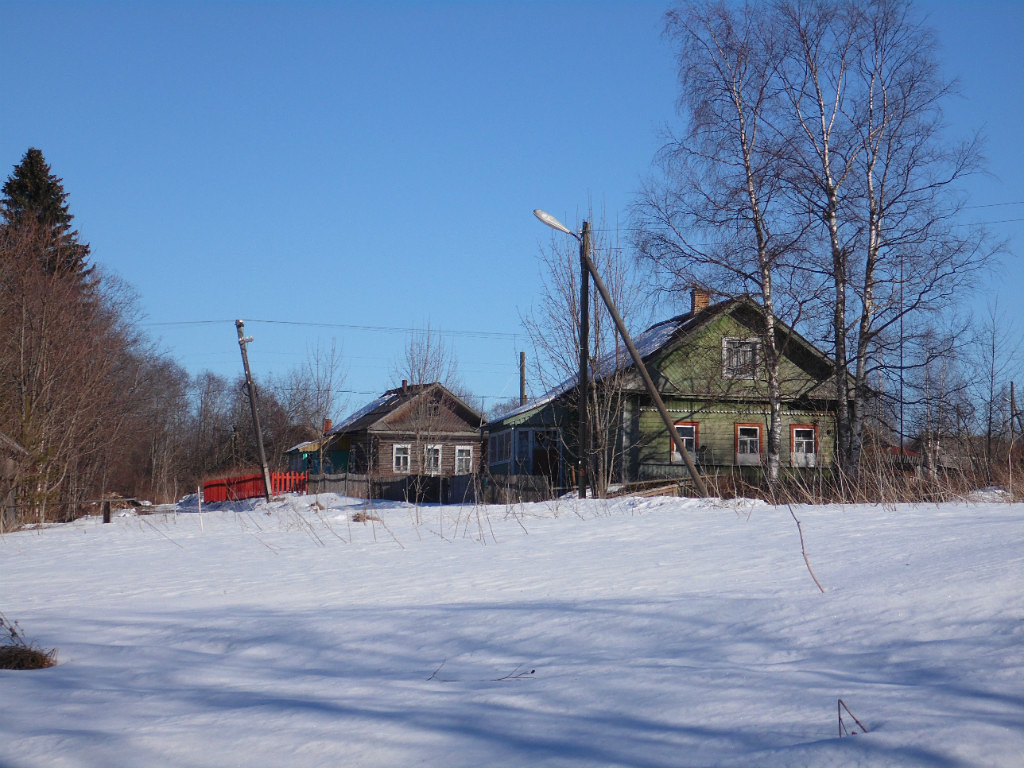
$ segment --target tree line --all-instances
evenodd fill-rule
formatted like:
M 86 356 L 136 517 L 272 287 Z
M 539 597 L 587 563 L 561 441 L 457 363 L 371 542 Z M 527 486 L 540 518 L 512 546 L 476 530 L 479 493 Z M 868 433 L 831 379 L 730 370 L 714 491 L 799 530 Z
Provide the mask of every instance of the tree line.
M 130 286 L 91 262 L 91 250 L 74 227 L 66 191 L 38 148 L 29 148 L 3 186 L 0 201 L 0 431 L 5 437 L 1 501 L 21 520 L 70 520 L 113 491 L 123 496 L 168 501 L 194 490 L 205 476 L 253 466 L 257 454 L 243 379 L 231 380 L 205 371 L 194 376 L 156 348 L 138 329 L 139 308 Z M 268 452 L 279 464 L 287 447 L 318 436 L 341 380 L 337 351 L 316 349 L 303 366 L 259 388 L 259 404 Z

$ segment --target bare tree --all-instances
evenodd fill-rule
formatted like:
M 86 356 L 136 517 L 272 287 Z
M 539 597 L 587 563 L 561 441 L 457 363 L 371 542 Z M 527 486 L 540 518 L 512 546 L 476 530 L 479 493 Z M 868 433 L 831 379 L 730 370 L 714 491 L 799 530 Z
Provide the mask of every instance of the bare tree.
M 403 382 L 414 385 L 419 385 L 437 382 L 443 384 L 453 392 L 462 389 L 462 383 L 459 375 L 457 358 L 453 346 L 437 331 L 428 323 L 424 329 L 411 332 L 401 356 L 395 361 L 392 374 L 393 382 L 395 386 Z
M 851 405 L 838 411 L 837 442 L 841 468 L 850 477 L 856 476 L 871 395 L 869 380 L 880 355 L 894 360 L 909 331 L 927 324 L 927 315 L 943 310 L 997 252 L 982 228 L 958 225 L 957 217 L 964 204 L 957 183 L 981 167 L 978 141 L 950 144 L 943 137 L 942 104 L 953 88 L 940 78 L 932 32 L 915 17 L 908 0 L 852 0 L 840 3 L 778 2 L 773 20 L 786 47 L 782 50 L 779 81 L 789 106 L 778 122 L 780 134 L 791 138 L 787 153 L 793 166 L 789 184 L 795 207 L 806 209 L 814 226 L 812 240 L 825 246 L 808 250 L 829 255 L 815 266 L 831 290 L 824 295 L 834 311 L 829 334 L 836 363 L 836 391 L 839 402 Z
M 326 420 L 331 419 L 340 406 L 338 395 L 344 385 L 345 375 L 342 364 L 342 357 L 336 343 L 332 341 L 329 347 L 322 347 L 318 344 L 307 350 L 307 357 L 301 366 L 289 372 L 271 384 L 294 425 L 308 428 L 311 434 L 319 435 Z
M 987 480 L 993 483 L 995 468 L 1004 466 L 1007 456 L 1010 428 L 1010 382 L 1020 379 L 1022 340 L 1020 331 L 995 300 L 989 304 L 986 315 L 976 327 L 972 341 L 969 365 L 976 373 L 970 380 L 973 403 L 977 406 L 979 418 L 975 428 L 984 438 L 984 462 Z
M 0 428 L 28 450 L 28 468 L 21 490 L 23 500 L 42 520 L 52 517 L 68 518 L 77 514 L 82 502 L 103 492 L 108 468 L 117 455 L 136 404 L 138 369 L 138 341 L 126 313 L 132 299 L 112 277 L 104 282 L 94 275 L 84 282 L 78 274 L 38 269 L 40 252 L 59 258 L 60 245 L 46 228 L 28 221 L 0 228 Z
M 806 223 L 793 214 L 784 196 L 785 146 L 770 122 L 776 118 L 775 81 L 777 43 L 773 25 L 764 23 L 762 10 L 748 6 L 733 8 L 723 2 L 697 0 L 668 13 L 667 33 L 675 44 L 679 60 L 680 112 L 687 118 L 688 130 L 681 138 L 671 138 L 658 157 L 664 180 L 647 185 L 637 209 L 639 228 L 637 243 L 640 255 L 672 277 L 677 290 L 704 285 L 720 295 L 750 295 L 761 308 L 759 366 L 766 380 L 769 409 L 766 467 L 769 481 L 777 480 L 781 464 L 782 426 L 782 388 L 776 320 L 784 303 L 780 283 L 792 287 L 796 277 L 793 267 Z
M 955 145 L 944 140 L 941 106 L 952 87 L 940 79 L 931 32 L 914 16 L 908 0 L 778 0 L 770 6 L 695 0 L 668 15 L 668 30 L 680 47 L 682 105 L 692 120 L 688 136 L 665 147 L 669 162 L 665 183 L 648 190 L 642 201 L 640 250 L 684 280 L 706 275 L 759 298 L 767 320 L 774 314 L 792 325 L 802 323 L 832 350 L 837 401 L 837 451 L 841 471 L 856 478 L 865 426 L 875 396 L 869 383 L 880 367 L 898 365 L 904 340 L 945 308 L 998 251 L 982 228 L 963 226 L 957 220 L 964 203 L 957 184 L 981 165 L 976 139 Z M 763 343 L 770 387 L 772 351 L 766 325 Z
M 575 241 L 554 234 L 549 245 L 541 249 L 539 261 L 543 287 L 538 300 L 520 319 L 533 351 L 531 358 L 533 370 L 542 390 L 537 395 L 579 378 L 579 327 L 580 321 L 579 256 Z M 628 354 L 593 284 L 590 297 L 589 356 L 591 364 L 588 393 L 589 454 L 587 468 L 595 497 L 605 497 L 620 464 L 620 436 L 623 407 L 623 376 L 617 363 L 628 361 Z M 591 228 L 591 255 L 622 317 L 631 325 L 644 324 L 650 317 L 649 293 L 618 239 L 618 233 L 605 226 L 602 215 L 597 225 Z
M 413 484 L 412 492 L 416 500 L 424 498 L 429 477 L 442 475 L 442 450 L 436 445 L 450 413 L 444 402 L 443 392 L 432 385 L 440 384 L 458 397 L 465 391 L 458 373 L 458 364 L 454 349 L 443 337 L 428 325 L 425 329 L 410 334 L 402 356 L 395 364 L 393 374 L 396 384 L 413 396 L 409 402 L 409 409 L 403 426 L 411 431 L 409 469 Z

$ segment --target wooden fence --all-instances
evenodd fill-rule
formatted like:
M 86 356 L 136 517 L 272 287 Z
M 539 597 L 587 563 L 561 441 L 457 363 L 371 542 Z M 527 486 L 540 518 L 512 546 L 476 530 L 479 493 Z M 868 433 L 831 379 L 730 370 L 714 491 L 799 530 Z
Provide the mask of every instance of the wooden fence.
M 321 474 L 310 474 L 306 492 L 310 494 L 327 493 L 336 493 L 343 496 L 362 498 L 370 498 L 371 484 L 368 475 L 352 473 L 325 473 Z
M 211 503 L 262 497 L 265 493 L 262 473 L 248 475 L 214 479 L 205 482 L 203 486 L 203 500 L 207 503 Z M 306 493 L 308 474 L 304 472 L 271 472 L 272 495 L 289 492 Z

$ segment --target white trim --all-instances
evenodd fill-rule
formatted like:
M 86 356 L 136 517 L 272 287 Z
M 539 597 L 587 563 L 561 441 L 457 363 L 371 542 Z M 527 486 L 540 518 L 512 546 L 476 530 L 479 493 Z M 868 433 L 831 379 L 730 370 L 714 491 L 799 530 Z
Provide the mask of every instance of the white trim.
M 411 444 L 406 443 L 402 444 L 394 444 L 392 447 L 392 471 L 397 474 L 408 474 L 411 470 Z M 404 449 L 404 467 L 399 467 L 399 449 Z
M 687 446 L 687 450 L 692 460 L 697 461 L 697 456 L 699 433 L 699 422 L 690 420 L 680 420 L 673 425 L 685 445 L 688 443 L 692 446 L 692 450 Z M 683 459 L 676 446 L 675 440 L 670 438 L 670 464 L 683 463 Z M 691 436 L 685 436 L 680 432 L 681 428 L 691 430 Z
M 817 425 L 799 424 L 790 426 L 790 461 L 792 467 L 815 467 L 818 448 L 818 442 Z M 812 433 L 810 443 L 812 451 L 797 451 L 798 440 L 796 435 L 798 430 Z M 803 437 L 799 441 L 802 447 L 806 447 L 807 438 Z
M 424 449 L 424 463 L 423 468 L 424 474 L 435 475 L 441 474 L 443 469 L 443 446 L 440 444 L 427 444 Z M 436 467 L 431 454 L 436 451 Z
M 735 459 L 736 465 L 743 466 L 759 465 L 761 461 L 762 439 L 763 433 L 761 425 L 738 423 L 734 425 L 735 435 Z M 757 448 L 757 452 L 744 451 L 740 451 L 741 441 L 747 444 L 748 448 L 750 440 L 756 440 Z M 741 430 L 753 430 L 755 434 L 752 436 L 741 436 Z
M 474 466 L 474 451 L 472 445 L 457 445 L 455 448 L 455 475 L 466 474 L 472 474 Z M 468 460 L 468 466 L 464 471 L 460 471 L 460 461 L 465 461 Z M 468 457 L 458 455 L 465 450 L 469 452 Z

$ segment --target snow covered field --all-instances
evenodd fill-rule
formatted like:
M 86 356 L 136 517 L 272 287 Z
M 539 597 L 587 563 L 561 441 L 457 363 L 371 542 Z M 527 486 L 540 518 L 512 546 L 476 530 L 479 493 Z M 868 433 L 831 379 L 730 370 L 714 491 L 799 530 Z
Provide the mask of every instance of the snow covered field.
M 0 766 L 592 766 L 1024 766 L 1024 505 L 991 503 L 897 506 L 795 507 L 821 594 L 805 565 L 791 511 L 750 501 L 625 500 L 468 507 L 407 506 L 326 496 L 289 498 L 268 505 L 179 506 L 175 513 L 119 517 L 107 526 L 95 518 L 0 538 L 0 609 L 42 646 L 58 648 L 59 666 L 38 672 L 0 672 Z M 870 732 L 839 739 L 837 705 L 840 697 Z M 356 512 L 370 512 L 381 521 L 350 522 Z

